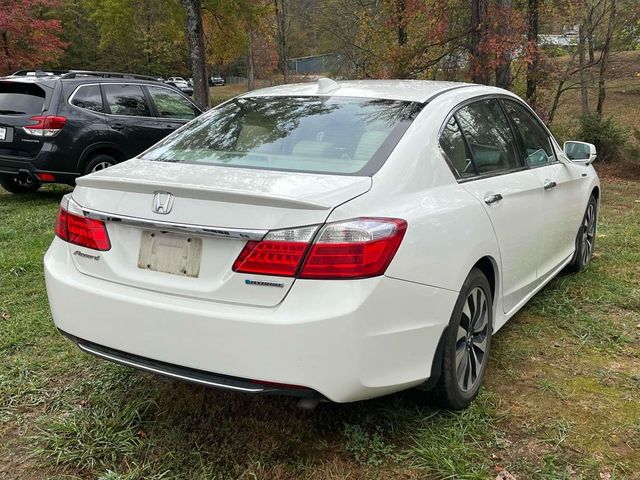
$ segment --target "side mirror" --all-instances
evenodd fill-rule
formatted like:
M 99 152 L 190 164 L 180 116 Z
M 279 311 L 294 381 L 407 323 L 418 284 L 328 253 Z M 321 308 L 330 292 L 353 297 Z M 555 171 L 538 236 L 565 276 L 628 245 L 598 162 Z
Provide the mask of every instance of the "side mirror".
M 593 144 L 577 141 L 565 141 L 563 149 L 565 154 L 572 162 L 580 164 L 589 165 L 596 159 L 596 148 Z

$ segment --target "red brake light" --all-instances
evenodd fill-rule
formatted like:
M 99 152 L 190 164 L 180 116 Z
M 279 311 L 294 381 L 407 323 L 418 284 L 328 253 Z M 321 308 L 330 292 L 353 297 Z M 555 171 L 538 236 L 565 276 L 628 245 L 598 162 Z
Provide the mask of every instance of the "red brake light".
M 50 116 L 32 116 L 30 119 L 34 124 L 23 127 L 23 130 L 30 135 L 50 137 L 58 134 L 66 124 L 67 118 L 62 116 Z
M 327 225 L 323 228 L 311 248 L 300 273 L 299 278 L 316 279 L 344 279 L 367 278 L 382 275 L 387 269 L 400 245 L 405 233 L 407 225 L 406 221 L 399 219 L 377 218 L 361 218 L 355 220 Z
M 100 221 L 91 219 L 71 213 L 60 206 L 55 226 L 55 234 L 63 240 L 73 244 L 100 251 L 106 251 L 110 249 L 110 240 L 104 223 Z
M 242 273 L 251 273 L 280 276 L 294 276 L 301 260 L 307 247 L 307 243 L 294 242 L 272 241 L 251 241 L 247 243 L 234 264 L 233 270 Z
M 378 218 L 361 218 L 348 221 L 323 225 L 312 245 L 310 242 L 318 227 L 304 227 L 299 229 L 272 231 L 261 241 L 251 241 L 247 243 L 232 267 L 235 272 L 280 276 L 294 276 L 298 273 L 299 278 L 316 279 L 345 279 L 366 278 L 384 274 L 400 245 L 407 227 L 406 221 L 400 219 Z
M 36 176 L 38 180 L 45 182 L 53 182 L 56 180 L 54 175 L 49 173 L 36 173 L 35 176 Z
M 234 263 L 233 270 L 237 272 L 279 276 L 295 276 L 302 259 L 318 226 L 312 226 L 295 229 L 271 231 L 260 241 L 248 241 L 244 248 Z

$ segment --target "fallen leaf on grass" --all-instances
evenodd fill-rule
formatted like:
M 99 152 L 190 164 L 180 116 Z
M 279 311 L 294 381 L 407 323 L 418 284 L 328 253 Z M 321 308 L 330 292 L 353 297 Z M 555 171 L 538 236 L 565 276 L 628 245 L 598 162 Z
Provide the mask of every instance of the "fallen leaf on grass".
M 496 466 L 495 469 L 498 474 L 495 478 L 495 480 L 517 480 L 517 477 L 512 474 L 505 468 L 504 467 Z
M 0 313 L 0 318 L 3 320 L 9 320 L 11 318 L 11 314 L 8 312 L 4 311 Z

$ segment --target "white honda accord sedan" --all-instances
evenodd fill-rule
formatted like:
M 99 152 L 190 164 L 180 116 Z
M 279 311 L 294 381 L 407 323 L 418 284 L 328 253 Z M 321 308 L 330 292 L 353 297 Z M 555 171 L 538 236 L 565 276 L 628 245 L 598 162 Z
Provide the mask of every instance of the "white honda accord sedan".
M 56 236 L 45 257 L 46 283 L 55 325 L 84 351 L 109 360 L 170 377 L 241 392 L 292 394 L 312 404 L 321 400 L 350 403 L 414 387 L 425 389 L 446 408 L 465 408 L 477 394 L 486 371 L 492 336 L 538 291 L 564 268 L 579 271 L 589 263 L 594 247 L 600 188 L 593 166 L 595 147 L 581 142 L 567 142 L 563 150 L 531 109 L 512 93 L 492 87 L 457 83 L 417 81 L 334 81 L 322 78 L 318 83 L 281 86 L 254 91 L 228 101 L 196 119 L 134 159 L 79 179 L 75 190 L 63 198 L 55 228 Z

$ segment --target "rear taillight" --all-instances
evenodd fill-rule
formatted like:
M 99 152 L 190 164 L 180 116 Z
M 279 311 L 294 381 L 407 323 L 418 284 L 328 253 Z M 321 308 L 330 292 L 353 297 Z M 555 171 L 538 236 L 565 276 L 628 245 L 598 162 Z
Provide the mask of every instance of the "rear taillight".
M 294 276 L 306 251 L 310 241 L 318 227 L 316 226 L 295 229 L 271 231 L 260 241 L 248 241 L 244 248 L 234 263 L 233 270 L 237 272 L 279 276 Z
M 367 278 L 384 274 L 400 245 L 407 227 L 406 221 L 399 219 L 373 218 L 363 218 L 345 222 L 330 224 L 323 227 L 313 244 L 301 270 L 299 277 L 304 278 L 329 279 L 352 278 Z
M 35 123 L 31 125 L 24 126 L 23 129 L 29 135 L 45 137 L 51 137 L 57 135 L 65 125 L 67 120 L 66 117 L 60 116 L 31 116 L 30 121 Z
M 61 206 L 58 212 L 55 227 L 55 234 L 63 240 L 73 244 L 101 251 L 107 251 L 111 248 L 109 237 L 104 223 L 100 221 L 84 217 L 70 212 Z
M 348 221 L 328 224 L 322 227 L 313 240 L 317 227 L 308 227 L 270 232 L 262 241 L 249 241 L 232 267 L 235 272 L 281 276 L 296 276 L 309 279 L 349 279 L 373 277 L 384 274 L 399 247 L 407 227 L 406 221 L 400 219 L 378 218 L 361 218 Z

